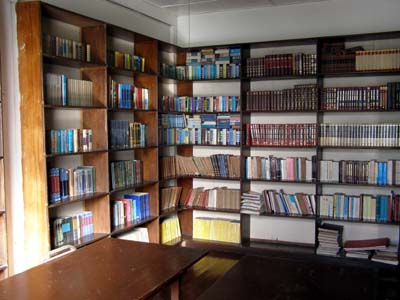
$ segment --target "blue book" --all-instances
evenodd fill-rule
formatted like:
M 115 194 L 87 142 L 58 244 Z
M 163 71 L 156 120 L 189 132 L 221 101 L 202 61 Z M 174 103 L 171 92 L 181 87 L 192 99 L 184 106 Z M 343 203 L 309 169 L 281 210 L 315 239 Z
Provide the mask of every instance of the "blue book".
M 387 162 L 382 162 L 382 183 L 383 185 L 387 185 Z
M 381 221 L 381 204 L 382 206 L 381 196 L 376 196 L 376 200 L 375 198 L 376 203 L 375 218 L 376 221 Z
M 125 194 L 124 197 L 126 199 L 132 199 L 133 202 L 135 202 L 134 207 L 135 205 L 134 221 L 137 221 L 141 219 L 143 215 L 142 215 L 141 211 L 142 211 L 141 205 L 142 207 L 141 200 L 141 199 L 137 192 L 132 194 Z
M 299 214 L 301 214 L 301 211 L 298 205 L 297 204 L 295 197 L 295 195 L 291 194 L 289 194 L 289 199 L 293 206 L 294 205 L 296 207 L 298 215 Z
M 346 195 L 344 195 L 344 213 L 343 217 L 347 219 L 348 219 L 349 215 L 349 197 Z
M 280 192 L 278 193 L 283 207 L 285 211 L 285 214 L 289 214 L 289 210 L 288 208 L 282 192 Z
M 68 132 L 68 140 L 67 144 L 68 148 L 67 151 L 71 153 L 71 151 L 72 153 L 74 149 L 73 136 L 73 129 L 69 129 L 67 130 Z

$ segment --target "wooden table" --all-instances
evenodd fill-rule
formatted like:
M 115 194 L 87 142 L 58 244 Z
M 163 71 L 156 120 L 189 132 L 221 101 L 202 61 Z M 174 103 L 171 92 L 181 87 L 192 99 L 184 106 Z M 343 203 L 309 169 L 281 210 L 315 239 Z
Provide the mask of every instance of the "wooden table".
M 66 256 L 38 266 L 0 282 L 0 298 L 9 300 L 16 299 L 20 300 L 27 299 L 43 300 L 82 299 L 144 299 L 155 294 L 161 289 L 169 285 L 171 286 L 171 299 L 179 299 L 179 277 L 190 266 L 206 255 L 208 251 L 135 242 L 110 238 L 108 238 L 78 250 Z
M 285 259 L 270 258 L 253 256 L 245 256 L 220 279 L 200 296 L 197 300 L 208 300 L 263 299 L 283 299 L 287 300 L 292 299 L 325 299 L 375 299 L 375 283 L 373 270 L 366 268 L 351 266 L 344 266 L 340 264 L 311 261 L 297 261 Z

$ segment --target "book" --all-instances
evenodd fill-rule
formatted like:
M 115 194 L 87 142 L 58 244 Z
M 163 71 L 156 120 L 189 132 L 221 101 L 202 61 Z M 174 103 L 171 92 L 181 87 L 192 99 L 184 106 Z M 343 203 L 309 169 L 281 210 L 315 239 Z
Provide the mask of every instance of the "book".
M 384 237 L 386 238 L 365 239 L 361 240 L 348 240 L 344 242 L 344 249 L 347 251 L 369 250 L 385 249 L 389 246 L 390 242 L 390 238 Z

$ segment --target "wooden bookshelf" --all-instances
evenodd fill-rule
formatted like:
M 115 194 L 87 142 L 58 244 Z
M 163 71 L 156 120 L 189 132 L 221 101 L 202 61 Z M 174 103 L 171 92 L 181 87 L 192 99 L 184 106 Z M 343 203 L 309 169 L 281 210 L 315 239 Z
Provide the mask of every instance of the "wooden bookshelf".
M 4 126 L 3 117 L 3 104 L 4 106 L 3 94 L 1 78 L 1 59 L 0 62 L 0 280 L 8 277 L 8 262 L 7 225 L 7 209 L 6 205 L 5 180 L 5 174 L 4 151 L 3 147 L 4 143 L 3 138 L 4 137 L 3 130 L 3 124 Z
M 241 193 L 250 191 L 254 184 L 271 185 L 282 185 L 299 184 L 299 189 L 312 188 L 315 195 L 321 195 L 326 187 L 337 188 L 341 186 L 397 189 L 399 186 L 388 186 L 322 182 L 317 177 L 315 181 L 245 180 L 246 163 L 245 158 L 251 156 L 253 151 L 280 153 L 282 151 L 315 153 L 318 163 L 329 154 L 329 149 L 339 149 L 350 152 L 363 151 L 399 150 L 399 147 L 341 147 L 319 146 L 319 125 L 329 118 L 344 115 L 349 119 L 364 113 L 379 113 L 380 120 L 384 120 L 387 113 L 395 113 L 400 109 L 374 110 L 335 110 L 323 109 L 323 87 L 330 87 L 329 80 L 352 79 L 372 77 L 380 78 L 400 76 L 400 70 L 333 72 L 322 72 L 322 58 L 323 44 L 340 40 L 347 42 L 382 40 L 386 38 L 400 39 L 400 32 L 378 33 L 364 35 L 271 41 L 225 46 L 241 49 L 241 75 L 237 78 L 194 80 L 178 80 L 162 74 L 160 63 L 178 66 L 185 66 L 187 52 L 196 50 L 178 47 L 111 24 L 105 23 L 39 2 L 17 3 L 20 87 L 21 95 L 21 129 L 23 177 L 36 179 L 23 181 L 24 201 L 24 217 L 27 224 L 38 224 L 35 228 L 25 225 L 26 241 L 24 251 L 32 257 L 32 266 L 41 262 L 41 258 L 50 250 L 52 218 L 78 205 L 84 210 L 92 210 L 95 231 L 93 236 L 77 243 L 82 246 L 109 235 L 115 236 L 130 231 L 139 224 L 128 224 L 112 230 L 112 215 L 111 200 L 116 200 L 130 191 L 147 192 L 150 196 L 150 217 L 138 225 L 148 227 L 150 242 L 160 242 L 160 220 L 176 213 L 179 219 L 182 234 L 191 237 L 193 233 L 193 210 L 203 210 L 211 213 L 234 213 L 240 216 L 241 247 L 251 247 L 253 238 L 250 232 L 251 216 L 223 209 L 181 208 L 160 212 L 160 189 L 174 181 L 183 188 L 181 196 L 184 200 L 199 180 L 217 183 L 218 187 L 225 184 L 238 184 Z M 213 145 L 159 144 L 158 117 L 164 114 L 240 115 L 241 138 L 240 145 Z M 193 156 L 198 150 L 209 155 L 207 151 L 223 153 L 237 150 L 241 158 L 241 176 L 237 178 L 202 176 L 179 176 L 160 180 L 160 157 L 171 155 Z M 255 119 L 262 118 L 264 113 L 271 119 L 283 116 L 277 123 L 285 123 L 287 118 L 315 118 L 317 137 L 316 146 L 270 145 L 245 145 L 246 124 L 253 124 Z M 159 102 L 160 96 L 194 96 L 198 82 L 218 84 L 239 85 L 240 112 L 161 112 Z M 255 84 L 285 84 L 292 89 L 294 84 L 312 81 L 319 90 L 316 109 L 292 110 L 288 109 L 268 110 L 248 109 L 246 94 L 254 90 Z M 48 167 L 75 167 L 79 165 L 96 166 L 96 193 L 69 198 L 59 203 L 49 204 L 48 185 Z M 316 71 L 309 74 L 266 76 L 248 76 L 246 69 L 247 59 L 277 53 L 279 47 L 285 48 L 284 54 L 302 52 L 316 54 Z M 71 78 L 91 81 L 93 85 L 93 106 L 80 105 L 64 106 L 49 103 L 45 96 L 46 72 L 65 73 Z M 67 126 L 71 128 L 89 128 L 93 130 L 93 150 L 89 152 L 46 154 L 46 130 Z M 43 53 L 41 41 L 42 32 L 65 38 L 63 27 L 72 28 L 70 35 L 83 42 L 91 45 L 91 62 Z M 148 135 L 146 146 L 111 149 L 109 120 L 127 120 L 147 125 Z M 149 90 L 148 109 L 120 108 L 110 106 L 110 79 Z M 111 162 L 119 160 L 140 160 L 143 164 L 143 183 L 111 189 Z M 109 53 L 116 51 L 145 59 L 144 69 L 126 68 L 112 64 Z M 322 219 L 316 216 L 298 216 L 264 215 L 264 219 L 282 217 L 291 220 L 314 220 L 316 238 L 318 222 Z M 8 214 L 0 206 L 0 220 Z M 211 46 L 203 48 L 224 48 L 224 46 Z M 315 237 L 314 247 L 318 243 Z M 0 250 L 0 265 L 2 255 Z

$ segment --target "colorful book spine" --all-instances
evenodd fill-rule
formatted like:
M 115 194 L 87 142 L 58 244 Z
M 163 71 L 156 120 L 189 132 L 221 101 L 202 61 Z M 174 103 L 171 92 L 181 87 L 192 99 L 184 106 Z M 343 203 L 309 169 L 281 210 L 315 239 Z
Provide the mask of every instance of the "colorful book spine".
M 80 152 L 88 152 L 93 150 L 93 144 L 92 129 L 82 129 L 70 128 L 68 129 L 56 129 L 47 131 L 47 149 L 48 153 L 53 154 L 73 153 Z

